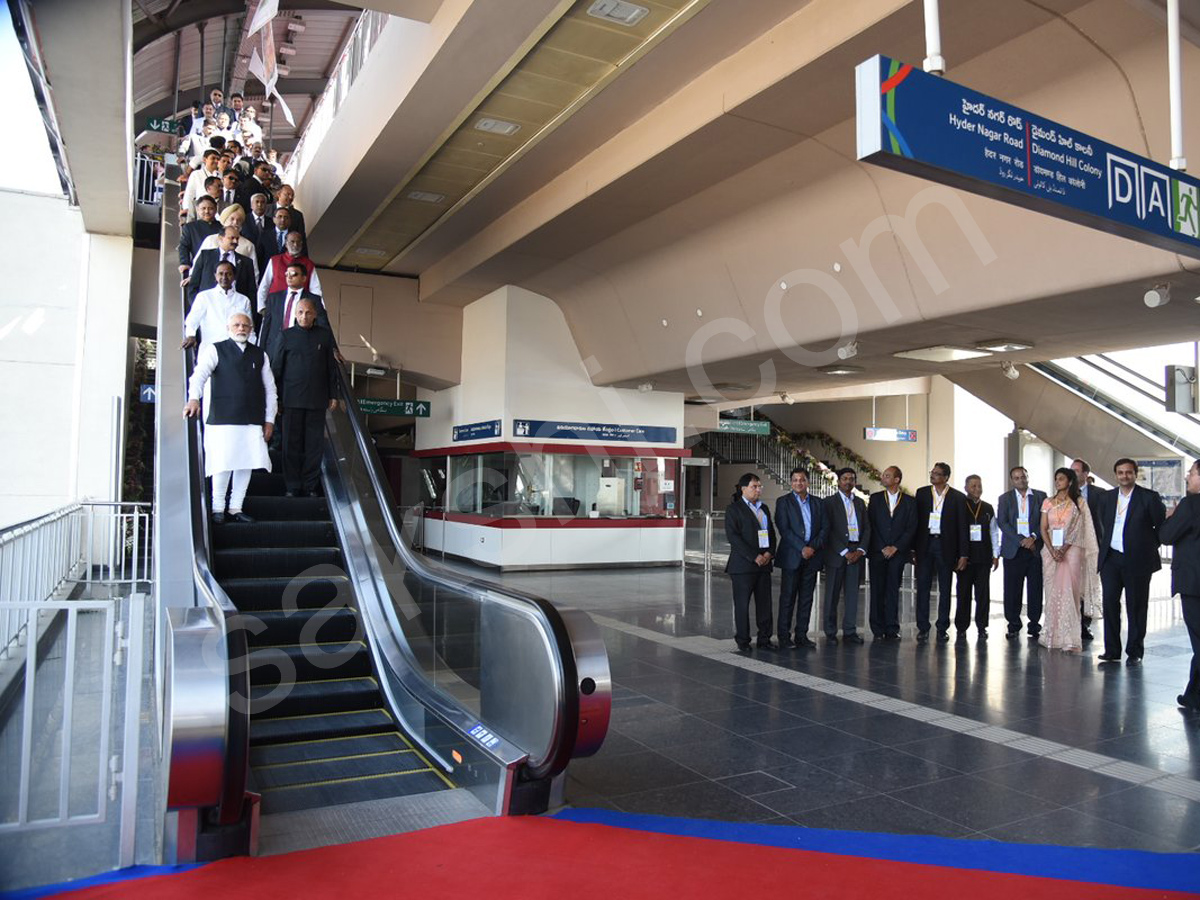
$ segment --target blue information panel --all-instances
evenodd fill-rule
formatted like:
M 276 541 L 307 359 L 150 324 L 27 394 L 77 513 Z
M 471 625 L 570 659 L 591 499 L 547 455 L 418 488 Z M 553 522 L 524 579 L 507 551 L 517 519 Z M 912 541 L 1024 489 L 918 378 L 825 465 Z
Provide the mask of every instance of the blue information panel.
M 917 431 L 913 429 L 900 429 L 888 427 L 864 427 L 864 439 L 869 440 L 891 442 L 917 442 Z
M 540 440 L 579 440 L 604 443 L 621 442 L 671 443 L 676 442 L 676 429 L 672 427 L 597 423 L 569 423 L 556 421 L 513 419 L 513 439 L 533 438 Z
M 145 403 L 156 403 L 156 386 L 153 384 L 144 384 L 140 386 L 139 395 L 140 402 Z
M 454 425 L 452 431 L 452 438 L 453 442 L 467 441 L 481 439 L 498 439 L 501 435 L 502 422 L 498 419 L 462 425 Z
M 884 56 L 874 56 L 856 69 L 858 158 L 1181 253 L 1200 258 L 1200 180 L 1077 131 Z

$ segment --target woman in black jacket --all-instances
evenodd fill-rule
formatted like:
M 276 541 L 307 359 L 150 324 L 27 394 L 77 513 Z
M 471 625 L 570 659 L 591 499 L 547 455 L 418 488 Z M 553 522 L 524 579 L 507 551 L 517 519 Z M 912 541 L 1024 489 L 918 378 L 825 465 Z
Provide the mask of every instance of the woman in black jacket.
M 751 472 L 742 475 L 725 514 L 725 531 L 730 547 L 729 556 L 725 571 L 731 575 L 734 606 L 735 638 L 739 652 L 750 650 L 749 617 L 749 600 L 754 597 L 758 649 L 778 649 L 771 639 L 773 623 L 771 591 L 771 575 L 776 546 L 776 538 L 767 504 L 761 503 L 762 485 L 760 479 Z

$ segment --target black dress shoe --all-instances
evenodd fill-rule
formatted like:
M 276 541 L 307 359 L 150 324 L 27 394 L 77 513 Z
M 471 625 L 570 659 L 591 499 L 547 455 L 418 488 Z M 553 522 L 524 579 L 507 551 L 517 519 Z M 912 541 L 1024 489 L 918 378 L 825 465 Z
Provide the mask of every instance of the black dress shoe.
M 303 496 L 311 498 L 319 498 L 323 495 L 319 489 L 311 489 L 304 492 Z
M 1200 713 L 1200 705 L 1190 703 L 1183 694 L 1177 696 L 1177 704 L 1181 707 L 1194 713 Z
M 1019 630 L 1008 630 L 1005 636 L 1007 640 L 1013 640 L 1017 638 L 1019 634 Z
M 838 638 L 836 634 L 832 635 L 826 635 L 826 643 L 829 645 L 834 645 L 838 644 Z
M 916 638 L 918 643 L 927 643 L 929 635 L 927 631 L 918 631 Z
M 902 639 L 900 634 L 896 633 L 890 633 L 884 635 L 883 640 L 889 642 L 898 642 Z
M 802 637 L 797 637 L 795 643 L 797 647 L 805 649 L 812 649 L 817 647 L 817 643 L 806 636 Z
M 287 490 L 284 495 L 286 498 L 293 499 L 303 495 L 302 493 L 294 490 Z
M 232 513 L 228 514 L 228 520 L 234 522 L 245 524 L 250 524 L 255 522 L 255 519 L 242 512 Z
M 1032 630 L 1028 632 L 1027 638 L 1031 641 L 1037 642 L 1040 636 L 1040 631 L 1032 631 Z
M 783 637 L 779 641 L 779 649 L 793 649 L 796 645 L 791 638 Z
M 756 642 L 757 649 L 764 650 L 778 650 L 779 648 L 777 644 L 772 640 L 768 638 L 769 639 L 758 639 Z
M 736 647 L 738 652 L 749 652 L 751 648 L 750 642 L 742 642 L 738 641 L 740 642 L 736 642 Z
M 1142 666 L 1142 659 L 1140 656 L 1136 657 L 1130 656 L 1126 661 L 1125 665 L 1131 667 Z
M 223 512 L 214 512 L 211 517 L 214 524 L 221 525 L 225 523 L 226 519 L 226 514 Z
M 944 643 L 949 641 L 949 635 L 947 631 L 938 630 L 937 635 L 936 639 L 938 643 Z
M 843 641 L 850 644 L 861 645 L 865 643 L 864 638 L 856 632 L 853 632 L 849 634 L 843 634 Z
M 1119 663 L 1121 660 L 1120 654 L 1116 655 L 1103 654 L 1098 657 L 1098 661 L 1101 663 Z
M 1094 637 L 1091 631 L 1087 628 L 1083 628 L 1081 632 L 1081 639 L 1083 643 L 1089 643 L 1093 641 Z

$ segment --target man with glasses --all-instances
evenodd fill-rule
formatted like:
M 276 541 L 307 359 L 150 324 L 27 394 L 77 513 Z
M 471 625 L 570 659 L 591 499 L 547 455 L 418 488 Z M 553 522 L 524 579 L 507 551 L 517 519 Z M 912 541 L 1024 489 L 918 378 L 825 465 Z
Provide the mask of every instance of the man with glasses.
M 933 579 L 938 578 L 939 599 L 936 623 L 938 642 L 948 642 L 949 636 L 953 574 L 966 568 L 968 561 L 968 534 L 966 496 L 948 484 L 952 469 L 947 463 L 937 462 L 930 472 L 930 484 L 916 491 L 917 525 L 914 545 L 916 569 L 916 614 L 918 643 L 927 641 L 930 628 L 930 599 Z
M 1036 640 L 1040 634 L 1044 586 L 1041 551 L 1043 546 L 1040 527 L 1041 509 L 1047 495 L 1042 491 L 1029 488 L 1027 469 L 1018 465 L 1010 470 L 1011 489 L 998 498 L 996 520 L 1001 533 L 1000 554 L 1004 561 L 1004 612 L 1007 623 L 1006 639 L 1015 640 L 1022 629 L 1021 610 L 1023 589 L 1027 593 L 1026 607 L 1029 640 Z

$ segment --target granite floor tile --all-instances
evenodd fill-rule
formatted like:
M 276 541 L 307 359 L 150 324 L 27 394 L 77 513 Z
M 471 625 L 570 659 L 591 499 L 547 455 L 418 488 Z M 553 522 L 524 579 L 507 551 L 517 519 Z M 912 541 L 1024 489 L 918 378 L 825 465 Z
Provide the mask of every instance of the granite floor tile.
M 983 831 L 1056 810 L 1060 805 L 967 775 L 943 779 L 924 785 L 893 792 L 890 796 L 960 824 L 973 831 Z
M 1071 808 L 1061 808 L 1051 812 L 995 828 L 984 833 L 988 836 L 1005 842 L 1045 844 L 1120 849 L 1132 849 L 1171 853 L 1189 849 L 1181 845 L 1092 816 Z
M 798 759 L 813 761 L 872 749 L 878 745 L 872 742 L 825 725 L 810 725 L 787 730 L 770 732 L 754 736 L 755 740 Z
M 1169 794 L 1144 786 L 1134 786 L 1122 792 L 1112 793 L 1076 804 L 1072 808 L 1088 815 L 1189 848 L 1200 845 L 1200 803 Z
M 970 773 L 1023 761 L 1029 758 L 1028 753 L 966 734 L 950 732 L 925 740 L 903 744 L 904 752 L 927 759 L 957 770 Z
M 713 779 L 779 767 L 792 761 L 791 757 L 749 739 L 731 735 L 721 742 L 706 741 L 662 748 L 663 755 L 707 778 Z
M 573 779 L 591 793 L 606 797 L 676 785 L 702 780 L 702 776 L 657 752 L 650 750 L 607 758 L 599 756 L 573 761 L 570 767 L 570 772 Z
M 982 770 L 976 774 L 982 780 L 1007 787 L 1062 806 L 1071 806 L 1109 794 L 1127 790 L 1130 786 L 1129 782 L 1073 766 L 1066 763 L 1039 757 L 1034 757 L 1009 765 Z
M 792 784 L 774 775 L 759 771 L 717 779 L 717 783 L 746 796 L 751 796 L 790 788 Z
M 807 827 L 838 830 L 933 835 L 947 837 L 962 837 L 971 833 L 971 829 L 886 795 L 878 795 L 827 806 L 796 814 L 791 817 L 796 823 Z
M 930 783 L 960 775 L 959 771 L 930 760 L 908 754 L 899 749 L 887 747 L 879 747 L 868 750 L 819 760 L 819 766 L 830 773 L 885 793 Z
M 657 789 L 624 795 L 614 800 L 618 807 L 627 812 L 691 818 L 700 818 L 734 822 L 762 822 L 779 817 L 778 813 L 716 782 L 703 781 L 685 785 Z

